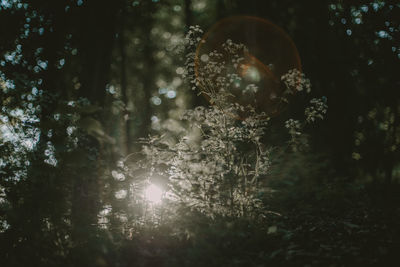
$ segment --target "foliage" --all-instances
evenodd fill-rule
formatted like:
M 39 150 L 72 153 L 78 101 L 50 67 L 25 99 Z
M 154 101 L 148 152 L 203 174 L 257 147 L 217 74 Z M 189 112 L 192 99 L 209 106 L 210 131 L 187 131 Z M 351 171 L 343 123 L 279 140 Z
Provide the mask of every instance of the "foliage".
M 0 4 L 0 212 L 0 266 L 342 266 L 392 266 L 396 259 L 399 245 L 399 118 L 399 3 L 392 1 L 331 1 L 183 0 L 62 0 L 58 1 L 2 0 Z M 273 80 L 280 92 L 275 100 L 278 113 L 252 104 L 265 85 L 257 82 L 258 65 L 253 69 L 242 66 L 255 62 L 250 50 L 232 38 L 206 54 L 199 54 L 199 44 L 207 45 L 204 32 L 195 23 L 207 29 L 226 15 L 249 15 L 272 21 L 286 31 L 294 41 L 301 56 L 301 69 L 293 69 Z M 162 201 L 152 201 L 147 191 L 155 186 L 164 193 Z M 190 89 L 202 96 L 197 98 Z
M 151 169 L 150 177 L 156 173 L 168 179 L 169 190 L 167 193 L 169 198 L 185 206 L 214 218 L 218 216 L 254 218 L 263 218 L 266 211 L 262 204 L 260 196 L 270 191 L 266 185 L 270 163 L 270 149 L 262 141 L 268 125 L 269 118 L 265 112 L 259 113 L 250 105 L 244 107 L 231 99 L 233 90 L 238 89 L 236 83 L 241 79 L 239 70 L 243 67 L 241 54 L 247 51 L 246 46 L 228 41 L 221 46 L 222 52 L 215 50 L 206 56 L 200 55 L 205 63 L 199 67 L 199 55 L 191 51 L 187 56 L 185 76 L 189 78 L 190 83 L 209 99 L 212 106 L 207 108 L 197 107 L 193 110 L 187 110 L 181 118 L 189 124 L 189 129 L 183 131 L 175 144 L 167 141 L 163 136 L 151 138 L 143 150 Z M 287 75 L 281 76 L 286 88 L 283 98 L 287 102 L 286 96 L 303 90 L 310 92 L 310 84 L 300 72 L 291 70 Z M 311 99 L 312 106 L 306 109 L 307 123 L 314 122 L 316 118 L 321 119 L 326 112 L 327 105 L 321 100 Z M 291 136 L 291 144 L 295 150 L 304 144 L 306 138 L 299 139 L 300 134 L 300 121 L 289 120 L 285 124 Z M 205 42 L 196 35 L 203 33 L 199 26 L 190 28 L 186 38 L 189 49 L 197 46 L 199 42 Z M 227 53 L 232 62 L 222 61 L 223 53 Z M 245 87 L 257 88 L 256 84 L 249 84 Z

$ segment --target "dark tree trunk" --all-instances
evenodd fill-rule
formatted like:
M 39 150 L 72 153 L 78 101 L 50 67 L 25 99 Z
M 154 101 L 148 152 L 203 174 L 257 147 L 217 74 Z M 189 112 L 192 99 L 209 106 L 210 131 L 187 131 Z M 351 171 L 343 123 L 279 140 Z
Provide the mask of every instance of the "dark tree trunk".
M 217 20 L 218 20 L 222 19 L 225 15 L 226 11 L 225 2 L 224 0 L 217 0 L 217 4 L 216 8 L 217 12 Z
M 192 2 L 192 0 L 185 0 L 184 6 L 185 8 L 185 19 L 186 31 L 192 24 L 193 26 L 193 16 L 191 8 Z
M 120 80 L 122 97 L 125 105 L 125 110 L 123 119 L 125 123 L 124 122 L 125 130 L 125 145 L 123 150 L 126 150 L 125 153 L 126 154 L 130 153 L 132 148 L 131 117 L 131 112 L 127 108 L 129 101 L 128 97 L 127 78 L 126 52 L 125 31 L 125 20 L 126 14 L 124 9 L 121 12 L 119 38 L 118 42 L 121 59 L 120 66 L 121 67 L 120 72 L 121 78 Z
M 144 74 L 143 72 L 144 78 L 143 83 L 144 97 L 142 105 L 143 105 L 143 115 L 141 120 L 140 129 L 138 129 L 138 137 L 147 137 L 150 131 L 151 119 L 151 115 L 152 109 L 150 101 L 152 94 L 155 88 L 153 79 L 154 75 L 154 70 L 155 62 L 153 56 L 154 47 L 152 46 L 151 35 L 151 30 L 154 24 L 154 18 L 150 17 L 145 20 L 146 27 L 144 33 L 145 33 L 144 48 L 143 54 L 144 56 Z M 149 12 L 153 13 L 155 9 L 151 4 Z
M 80 89 L 80 96 L 85 97 L 93 104 L 103 108 L 105 101 L 105 89 L 109 79 L 110 72 L 112 51 L 116 32 L 116 20 L 120 7 L 121 1 L 90 0 L 85 2 L 85 4 L 82 15 L 81 28 L 77 29 L 80 40 L 78 43 L 78 52 L 80 56 L 82 70 L 79 76 L 82 85 Z M 72 208 L 71 214 L 72 232 L 72 236 L 75 246 L 73 253 L 73 259 L 82 262 L 82 258 L 90 261 L 97 255 L 93 255 L 93 250 L 97 245 L 96 241 L 97 227 L 97 216 L 100 209 L 100 193 L 102 172 L 102 168 L 105 157 L 102 145 L 98 140 L 88 134 L 85 138 L 80 138 L 78 155 L 82 162 L 78 166 L 73 179 Z M 103 122 L 105 117 L 105 109 L 103 114 L 99 114 L 93 115 L 96 120 Z

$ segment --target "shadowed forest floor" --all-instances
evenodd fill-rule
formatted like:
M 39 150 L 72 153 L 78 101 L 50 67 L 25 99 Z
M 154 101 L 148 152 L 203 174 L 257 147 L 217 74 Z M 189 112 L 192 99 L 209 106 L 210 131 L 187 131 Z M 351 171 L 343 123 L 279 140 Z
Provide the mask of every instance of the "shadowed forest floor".
M 271 214 L 267 219 L 268 223 L 259 224 L 243 221 L 237 221 L 230 223 L 225 220 L 209 222 L 198 217 L 196 221 L 191 223 L 192 234 L 186 239 L 175 239 L 168 236 L 168 229 L 162 228 L 155 232 L 144 234 L 132 241 L 126 241 L 123 245 L 122 257 L 127 266 L 397 266 L 397 254 L 400 248 L 400 209 L 398 204 L 400 200 L 400 191 L 398 186 L 389 188 L 372 186 L 366 189 L 352 189 L 341 195 L 334 195 L 339 190 L 331 190 L 315 192 L 309 192 L 300 197 L 293 196 L 292 200 L 278 201 L 270 207 L 285 210 L 281 215 Z

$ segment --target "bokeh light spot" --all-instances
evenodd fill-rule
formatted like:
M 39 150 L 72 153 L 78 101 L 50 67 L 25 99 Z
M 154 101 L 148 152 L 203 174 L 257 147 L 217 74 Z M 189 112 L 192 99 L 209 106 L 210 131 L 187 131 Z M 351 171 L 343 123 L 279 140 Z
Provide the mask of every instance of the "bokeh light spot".
M 162 189 L 154 184 L 150 184 L 145 190 L 145 199 L 149 202 L 156 204 L 157 204 L 161 203 L 162 199 L 163 193 Z

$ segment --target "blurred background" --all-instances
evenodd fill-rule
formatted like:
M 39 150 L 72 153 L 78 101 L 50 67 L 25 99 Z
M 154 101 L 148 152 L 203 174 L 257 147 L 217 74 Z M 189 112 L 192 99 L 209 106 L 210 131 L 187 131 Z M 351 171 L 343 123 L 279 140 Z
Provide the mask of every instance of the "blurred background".
M 0 0 L 0 265 L 7 266 L 330 266 L 391 266 L 399 247 L 400 108 L 400 5 L 398 1 L 286 0 L 63 0 Z M 252 16 L 265 19 L 282 29 L 293 41 L 301 60 L 301 69 L 312 83 L 312 95 L 326 98 L 329 108 L 325 119 L 317 126 L 308 128 L 309 149 L 301 152 L 286 151 L 272 154 L 270 175 L 266 178 L 266 186 L 276 193 L 260 197 L 271 213 L 263 222 L 226 218 L 213 219 L 184 210 L 169 215 L 167 206 L 157 216 L 165 216 L 165 225 L 147 213 L 147 204 L 129 193 L 139 175 L 130 169 L 141 157 L 142 139 L 154 135 L 177 135 L 184 126 L 180 119 L 186 109 L 210 105 L 183 77 L 186 50 L 185 37 L 190 25 L 199 25 L 205 32 L 223 18 L 239 15 Z M 271 120 L 278 124 L 303 115 L 306 100 L 299 96 L 282 113 Z M 284 145 L 289 136 L 285 128 L 271 126 L 264 142 L 273 148 Z M 158 202 L 159 188 L 149 187 L 145 194 L 148 202 Z M 258 54 L 270 54 L 269 48 L 258 47 Z

